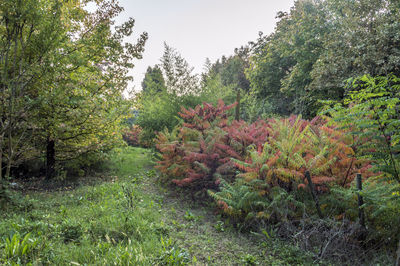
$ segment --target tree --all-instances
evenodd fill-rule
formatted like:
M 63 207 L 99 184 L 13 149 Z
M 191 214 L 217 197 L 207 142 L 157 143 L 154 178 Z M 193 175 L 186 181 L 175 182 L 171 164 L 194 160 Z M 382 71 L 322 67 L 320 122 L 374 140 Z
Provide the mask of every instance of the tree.
M 39 78 L 45 75 L 50 67 L 51 53 L 56 50 L 58 46 L 62 41 L 65 35 L 61 22 L 62 7 L 60 2 L 31 0 L 19 1 L 1 1 L 0 6 L 0 66 L 1 70 L 0 91 L 0 180 L 3 173 L 3 157 L 6 161 L 6 177 L 9 177 L 11 167 L 18 161 L 34 155 L 30 142 L 30 135 L 37 130 L 29 115 L 34 113 L 37 106 L 37 86 L 39 86 Z
M 223 56 L 219 59 L 212 65 L 208 60 L 208 67 L 206 67 L 206 72 L 202 76 L 202 82 L 204 87 L 206 87 L 212 82 L 219 79 L 221 82 L 221 87 L 230 88 L 236 95 L 235 100 L 238 104 L 236 105 L 235 114 L 235 119 L 239 121 L 241 113 L 240 109 L 241 95 L 241 91 L 244 91 L 246 94 L 250 89 L 250 83 L 245 74 L 245 70 L 249 65 L 248 58 L 249 60 L 249 51 L 248 47 L 242 47 L 238 49 L 235 49 L 235 55 L 227 57 Z M 208 98 L 207 101 L 211 101 Z
M 186 95 L 199 95 L 199 81 L 197 75 L 193 74 L 193 67 L 190 67 L 187 61 L 173 48 L 164 43 L 164 53 L 161 59 L 161 68 L 163 72 L 168 92 L 179 96 Z
M 292 113 L 301 114 L 306 117 L 313 117 L 322 106 L 319 100 L 340 100 L 344 98 L 346 91 L 346 82 L 348 78 L 369 74 L 373 76 L 393 74 L 399 75 L 400 42 L 398 18 L 400 14 L 400 8 L 397 1 L 389 0 L 357 0 L 353 1 L 337 0 L 301 0 L 295 2 L 294 6 L 289 13 L 278 12 L 279 21 L 274 32 L 268 36 L 262 36 L 255 42 L 249 44 L 252 55 L 247 75 L 260 100 L 266 99 L 275 105 L 276 112 L 285 115 Z
M 357 137 L 360 146 L 357 155 L 361 157 L 365 157 L 374 161 L 374 169 L 378 172 L 384 173 L 391 179 L 395 180 L 400 184 L 400 78 L 393 75 L 377 77 L 373 77 L 367 75 L 351 80 L 348 89 L 352 89 L 342 103 L 335 104 L 333 108 L 329 109 L 330 115 L 344 127 L 351 129 L 353 134 Z
M 31 30 L 21 31 L 18 36 L 22 43 L 14 51 L 29 51 L 38 58 L 36 65 L 27 65 L 32 68 L 29 78 L 29 83 L 25 83 L 25 90 L 18 94 L 11 94 L 25 111 L 22 117 L 31 136 L 33 140 L 24 142 L 24 147 L 33 146 L 39 155 L 46 153 L 47 169 L 46 177 L 50 178 L 54 176 L 55 161 L 69 160 L 111 145 L 116 141 L 119 124 L 126 111 L 127 105 L 122 94 L 131 78 L 127 75 L 129 68 L 133 67 L 132 60 L 140 58 L 147 37 L 146 33 L 142 34 L 136 44 L 124 43 L 124 38 L 132 34 L 134 20 L 130 19 L 122 25 L 113 27 L 115 17 L 123 10 L 115 1 L 96 1 L 98 9 L 91 13 L 85 10 L 83 5 L 76 1 L 59 2 L 30 0 L 32 1 L 8 1 L 1 7 L 10 7 L 10 10 L 5 9 L 3 39 L 8 40 L 9 15 L 15 15 L 15 28 L 26 28 Z M 20 128 L 20 122 L 18 130 L 15 126 L 8 135 L 8 141 L 12 143 L 22 143 L 15 140 L 24 139 L 24 135 Z M 13 69 L 23 69 L 25 62 L 33 62 L 28 53 L 15 53 L 14 57 L 20 60 L 18 67 Z M 13 118 L 19 114 L 10 106 L 9 111 Z M 12 152 L 8 152 L 8 165 L 12 162 Z M 3 64 L 5 72 L 10 71 L 10 64 Z M 34 110 L 27 114 L 26 107 Z M 26 13 L 26 19 L 21 15 Z M 40 15 L 45 14 L 43 20 Z M 37 56 L 36 51 L 41 52 Z M 32 38 L 37 35 L 38 39 Z
M 132 34 L 134 23 L 132 18 L 123 24 L 112 29 L 113 20 L 123 9 L 113 1 L 100 1 L 96 11 L 90 13 L 78 6 L 68 7 L 75 11 L 70 19 L 81 23 L 68 28 L 67 34 L 75 36 L 75 39 L 68 38 L 61 48 L 67 53 L 59 58 L 57 53 L 54 58 L 58 64 L 53 69 L 53 75 L 48 76 L 51 85 L 41 89 L 42 103 L 37 121 L 42 127 L 40 138 L 46 142 L 47 179 L 54 175 L 55 162 L 69 160 L 91 152 L 112 147 L 120 137 L 118 133 L 122 120 L 129 107 L 123 98 L 122 94 L 131 78 L 127 75 L 129 68 L 133 67 L 132 61 L 140 57 L 148 34 L 141 34 L 137 44 L 124 43 L 124 39 Z M 40 117 L 46 117 L 45 121 Z
M 349 78 L 361 76 L 367 74 L 374 76 L 385 76 L 391 73 L 398 76 L 400 73 L 400 37 L 398 33 L 400 30 L 399 15 L 400 17 L 400 7 L 398 1 L 388 0 L 362 0 L 352 1 L 330 0 L 325 2 L 325 12 L 329 25 L 332 29 L 331 34 L 327 35 L 324 41 L 324 51 L 321 55 L 313 68 L 311 75 L 313 80 L 310 86 L 312 90 L 320 94 L 333 95 L 329 98 L 343 99 L 345 94 L 346 80 Z
M 247 72 L 248 78 L 250 79 L 252 87 L 257 91 L 259 99 L 266 98 L 275 105 L 275 112 L 285 115 L 292 113 L 301 114 L 304 116 L 311 116 L 315 115 L 316 109 L 315 105 L 318 97 L 310 91 L 309 86 L 312 80 L 310 73 L 323 48 L 322 44 L 326 34 L 330 33 L 327 26 L 325 16 L 321 1 L 306 0 L 304 1 L 297 1 L 289 13 L 280 12 L 276 17 L 280 19 L 275 30 L 271 35 L 267 36 L 260 35 L 256 43 L 251 43 L 251 48 L 253 55 L 251 58 L 251 65 Z
M 160 65 L 153 68 L 149 68 L 143 81 L 144 89 L 137 97 L 138 101 L 139 112 L 136 124 L 143 128 L 142 138 L 146 142 L 151 143 L 158 132 L 162 131 L 166 128 L 172 130 L 179 122 L 178 116 L 181 106 L 188 108 L 193 107 L 202 102 L 202 93 L 197 75 L 193 74 L 193 68 L 189 66 L 188 62 L 173 48 L 164 43 L 165 47 L 164 53 L 160 60 Z
M 162 71 L 158 65 L 153 66 L 155 67 L 148 67 L 143 81 L 142 82 L 142 91 L 144 94 L 149 93 L 155 93 L 162 92 L 166 90 L 166 87 Z

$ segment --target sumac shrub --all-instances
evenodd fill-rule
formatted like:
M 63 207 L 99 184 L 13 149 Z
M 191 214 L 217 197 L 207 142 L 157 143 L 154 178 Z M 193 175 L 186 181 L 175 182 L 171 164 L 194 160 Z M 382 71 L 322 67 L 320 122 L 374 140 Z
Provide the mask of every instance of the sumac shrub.
M 241 159 L 231 158 L 239 172 L 236 176 L 236 180 L 244 180 L 232 185 L 225 185 L 217 191 L 209 193 L 217 202 L 223 212 L 237 221 L 239 214 L 243 214 L 242 220 L 256 217 L 276 222 L 301 218 L 304 210 L 310 213 L 315 212 L 314 205 L 306 202 L 311 200 L 308 183 L 305 177 L 305 172 L 310 171 L 312 181 L 316 188 L 318 194 L 328 194 L 332 186 L 347 189 L 358 173 L 362 173 L 365 179 L 372 176 L 370 160 L 356 158 L 353 148 L 355 142 L 354 137 L 343 130 L 338 129 L 334 124 L 328 124 L 326 119 L 318 117 L 311 121 L 304 120 L 299 117 L 294 116 L 284 119 L 272 119 L 262 122 L 257 122 L 263 130 L 257 131 L 257 124 L 253 124 L 245 130 L 252 129 L 247 132 L 238 127 L 236 131 L 232 128 L 234 143 L 241 143 L 246 146 L 247 152 Z M 255 199 L 257 195 L 262 195 L 263 200 L 252 203 L 243 204 L 239 202 L 234 203 L 238 193 L 250 198 L 250 192 Z M 259 140 L 251 138 L 252 134 L 257 135 Z
M 306 188 L 307 181 L 304 177 L 307 170 L 311 173 L 313 183 L 317 186 L 317 191 L 326 191 L 328 188 L 328 184 L 333 183 L 342 186 L 348 186 L 358 172 L 365 173 L 365 176 L 369 176 L 368 170 L 370 166 L 370 162 L 366 160 L 357 159 L 352 148 L 352 137 L 337 129 L 333 126 L 328 126 L 319 119 L 310 122 L 299 117 L 292 116 L 286 119 L 272 119 L 268 121 L 268 137 L 263 146 L 253 146 L 250 151 L 248 157 L 243 161 L 233 159 L 236 165 L 242 172 L 237 176 L 248 180 L 259 179 L 263 180 L 271 186 L 279 186 L 286 189 L 289 192 L 298 188 Z
M 126 143 L 131 146 L 140 146 L 140 139 L 142 132 L 143 131 L 141 127 L 137 125 L 133 125 L 128 129 L 126 129 L 123 133 L 123 138 Z
M 174 129 L 172 133 L 165 132 L 159 133 L 157 137 L 156 146 L 162 154 L 162 159 L 157 167 L 164 174 L 172 178 L 172 182 L 180 186 L 191 187 L 197 190 L 215 187 L 218 185 L 218 178 L 229 174 L 233 176 L 232 168 L 234 167 L 231 158 L 241 159 L 240 155 L 229 145 L 229 139 L 226 129 L 229 125 L 229 123 L 227 111 L 234 107 L 234 105 L 226 106 L 223 101 L 219 101 L 217 107 L 204 102 L 202 106 L 198 105 L 195 109 L 187 109 L 183 108 L 179 114 L 183 119 L 183 124 Z

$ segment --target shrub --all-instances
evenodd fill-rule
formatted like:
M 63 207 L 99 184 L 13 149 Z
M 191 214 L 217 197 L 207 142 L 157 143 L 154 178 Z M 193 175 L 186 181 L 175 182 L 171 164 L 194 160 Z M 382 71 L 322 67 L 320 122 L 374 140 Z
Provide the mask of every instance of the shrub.
M 166 129 L 171 130 L 180 123 L 180 119 L 178 119 L 178 114 L 182 105 L 187 108 L 193 107 L 201 103 L 202 100 L 200 96 L 190 95 L 177 95 L 173 93 L 161 92 L 157 93 L 153 93 L 144 95 L 140 101 L 140 105 L 136 123 L 136 125 L 140 126 L 143 130 L 139 141 L 147 145 L 154 145 L 153 141 L 156 137 L 158 133 Z
M 349 92 L 343 104 L 339 103 L 325 111 L 338 123 L 344 128 L 351 130 L 351 132 L 358 140 L 360 146 L 357 151 L 357 155 L 374 160 L 374 170 L 385 173 L 387 177 L 395 180 L 400 183 L 400 98 L 400 78 L 395 76 L 379 77 L 374 78 L 368 75 L 352 80 L 349 86 L 352 91 Z
M 157 147 L 162 154 L 162 159 L 157 167 L 162 173 L 172 178 L 172 182 L 180 186 L 189 186 L 198 190 L 205 188 L 211 188 L 217 185 L 218 178 L 224 176 L 232 170 L 233 165 L 230 159 L 231 157 L 240 158 L 233 148 L 229 146 L 229 140 L 225 129 L 228 125 L 228 117 L 226 111 L 234 107 L 234 105 L 227 106 L 221 100 L 216 107 L 203 102 L 203 106 L 198 105 L 195 109 L 188 109 L 182 108 L 180 115 L 184 120 L 182 126 L 175 128 L 170 135 L 167 131 L 158 134 L 157 141 Z
M 237 176 L 247 180 L 258 179 L 265 180 L 270 186 L 279 186 L 286 189 L 289 192 L 295 189 L 297 186 L 305 188 L 307 183 L 304 177 L 306 170 L 311 173 L 313 182 L 319 191 L 326 191 L 328 183 L 335 183 L 342 186 L 347 186 L 354 178 L 356 173 L 362 171 L 368 177 L 367 170 L 370 168 L 369 161 L 357 159 L 351 146 L 352 142 L 351 138 L 346 137 L 345 132 L 340 131 L 333 126 L 327 127 L 320 118 L 310 122 L 297 117 L 293 116 L 286 119 L 270 119 L 268 127 L 268 138 L 263 146 L 250 146 L 249 156 L 244 161 L 234 160 L 237 167 L 243 172 Z
M 234 148 L 236 152 L 244 156 L 247 154 L 248 147 L 252 145 L 256 147 L 262 147 L 267 140 L 270 132 L 270 125 L 264 120 L 258 120 L 255 122 L 250 124 L 242 120 L 238 121 L 234 120 L 232 124 L 225 128 L 226 133 L 227 132 L 229 140 L 229 144 Z
M 254 180 L 251 182 L 247 182 L 242 179 L 236 179 L 234 183 L 230 184 L 222 179 L 221 181 L 220 191 L 217 192 L 209 190 L 208 193 L 217 203 L 218 207 L 226 214 L 231 217 L 234 223 L 241 223 L 249 220 L 262 214 L 261 212 L 267 207 L 268 203 L 267 199 L 255 188 L 259 186 L 263 187 L 265 184 L 260 180 Z
M 342 186 L 348 186 L 354 178 L 356 173 L 362 172 L 367 179 L 371 174 L 367 171 L 371 166 L 368 160 L 356 158 L 354 150 L 355 140 L 335 125 L 328 125 L 325 119 L 318 117 L 312 121 L 307 121 L 295 116 L 285 119 L 271 119 L 267 121 L 260 120 L 250 124 L 243 121 L 237 121 L 229 122 L 226 111 L 234 106 L 225 106 L 221 100 L 216 107 L 206 103 L 193 109 L 182 108 L 180 115 L 183 119 L 183 123 L 177 127 L 170 133 L 166 131 L 158 134 L 157 141 L 157 147 L 163 156 L 157 167 L 177 185 L 201 188 L 211 188 L 218 185 L 218 179 L 223 177 L 233 181 L 236 168 L 242 172 L 237 176 L 246 180 L 261 179 L 272 187 L 279 186 L 289 192 L 299 187 L 306 188 L 307 181 L 304 177 L 306 170 L 311 173 L 313 182 L 317 187 L 318 191 L 328 191 L 328 184 L 336 184 Z
M 399 241 L 400 228 L 392 225 L 400 223 L 400 185 L 392 183 L 382 180 L 378 177 L 369 179 L 364 182 L 361 194 L 363 196 L 364 204 L 362 207 L 365 214 L 365 222 L 369 232 L 367 240 L 374 242 L 378 241 L 382 243 L 394 245 Z M 357 189 L 353 186 L 349 189 L 341 188 L 337 187 L 332 189 L 331 195 L 327 198 L 330 210 L 339 219 L 345 217 L 354 221 L 358 216 L 358 206 Z
M 189 134 L 185 132 L 187 130 L 181 129 L 178 125 L 170 133 L 167 128 L 162 132 L 157 135 L 156 144 L 157 149 L 161 152 L 162 157 L 156 166 L 157 169 L 160 170 L 163 175 L 169 178 L 183 178 L 186 174 L 190 166 L 188 162 L 184 160 L 185 155 L 185 151 L 182 146 L 182 140 L 185 136 L 185 141 L 189 141 L 195 138 L 189 136 Z
M 140 137 L 143 131 L 141 127 L 137 125 L 132 125 L 130 128 L 126 129 L 123 133 L 123 138 L 126 143 L 131 146 L 138 147 L 136 146 L 140 146 Z
M 266 183 L 261 180 L 257 179 L 248 182 L 238 177 L 232 185 L 223 180 L 221 182 L 220 191 L 217 192 L 209 190 L 209 195 L 216 201 L 219 208 L 227 215 L 231 218 L 234 223 L 239 223 L 243 226 L 247 226 L 252 224 L 252 221 L 261 220 L 268 220 L 274 223 L 279 222 L 292 220 L 294 217 L 298 217 L 304 207 L 304 204 L 296 199 L 295 195 L 289 193 L 285 190 L 279 187 L 269 187 Z

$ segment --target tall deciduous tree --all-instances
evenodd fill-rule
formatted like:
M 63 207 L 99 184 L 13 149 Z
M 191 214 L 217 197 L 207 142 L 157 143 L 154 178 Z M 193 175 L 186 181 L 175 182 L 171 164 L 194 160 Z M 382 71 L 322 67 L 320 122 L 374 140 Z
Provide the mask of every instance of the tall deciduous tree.
M 1 74 L 0 81 L 0 180 L 3 173 L 3 157 L 6 164 L 6 176 L 10 176 L 11 165 L 19 159 L 28 157 L 33 154 L 29 144 L 30 135 L 37 130 L 30 116 L 37 106 L 38 87 L 40 79 L 45 75 L 50 66 L 50 54 L 62 43 L 65 33 L 61 21 L 61 3 L 57 1 L 17 0 L 15 1 L 1 1 L 0 6 L 0 70 Z
M 267 99 L 276 106 L 275 111 L 281 114 L 298 113 L 308 117 L 315 115 L 321 106 L 318 100 L 342 100 L 346 93 L 345 82 L 348 78 L 368 74 L 374 76 L 392 73 L 398 75 L 400 71 L 400 37 L 398 33 L 400 29 L 400 24 L 398 19 L 400 12 L 399 2 L 392 0 L 298 0 L 289 13 L 278 13 L 279 21 L 274 32 L 268 36 L 261 36 L 258 41 L 250 45 L 253 54 L 250 67 L 247 72 L 251 85 L 257 92 L 260 99 Z
M 395 0 L 357 0 L 353 1 L 331 0 L 325 2 L 325 13 L 331 29 L 331 33 L 324 38 L 324 50 L 312 70 L 311 74 L 312 80 L 311 89 L 320 94 L 336 95 L 336 98 L 343 98 L 345 91 L 346 79 L 353 77 L 357 77 L 366 74 L 373 76 L 387 75 L 391 73 L 398 76 L 400 73 L 400 8 L 399 1 Z
M 322 51 L 324 36 L 329 33 L 329 29 L 326 24 L 325 15 L 322 8 L 322 1 L 312 0 L 305 0 L 301 1 L 297 1 L 289 13 L 280 12 L 276 17 L 280 19 L 273 34 L 266 36 L 261 35 L 257 42 L 252 44 L 253 55 L 251 62 L 251 66 L 247 73 L 253 88 L 258 92 L 259 98 L 266 98 L 275 105 L 275 112 L 286 115 L 292 112 L 308 116 L 313 115 L 316 96 L 311 93 L 309 87 L 312 80 L 310 74 L 312 68 Z
M 133 60 L 141 57 L 147 34 L 142 34 L 136 44 L 124 43 L 124 39 L 132 34 L 134 20 L 130 19 L 120 26 L 114 26 L 114 19 L 123 9 L 115 0 L 96 1 L 97 10 L 90 12 L 85 9 L 86 2 L 72 1 L 45 1 L 31 0 L 29 1 L 7 1 L 3 6 L 3 25 L 5 29 L 2 34 L 4 40 L 10 39 L 7 35 L 15 29 L 26 29 L 14 37 L 21 43 L 14 49 L 13 56 L 19 60 L 18 64 L 3 63 L 4 73 L 15 72 L 27 75 L 29 83 L 24 83 L 24 91 L 18 94 L 13 93 L 16 82 L 2 82 L 12 93 L 10 99 L 15 97 L 14 104 L 6 110 L 11 114 L 8 123 L 1 122 L 11 132 L 7 136 L 8 142 L 15 143 L 24 137 L 20 128 L 22 123 L 12 127 L 12 121 L 18 121 L 13 117 L 20 117 L 20 121 L 25 121 L 25 131 L 28 131 L 35 141 L 25 142 L 23 146 L 33 146 L 39 154 L 46 153 L 47 177 L 51 178 L 54 174 L 55 161 L 68 160 L 89 152 L 101 149 L 115 142 L 119 124 L 125 113 L 125 101 L 122 94 L 131 78 L 127 75 L 129 68 L 133 67 Z M 9 166 L 13 161 L 11 148 L 6 157 Z M 26 50 L 34 55 L 36 65 L 29 64 L 32 60 Z M 9 17 L 13 17 L 15 26 L 9 27 Z M 22 114 L 19 114 L 13 106 L 21 106 Z M 32 71 L 25 71 L 24 65 L 30 67 Z M 13 49 L 7 49 L 5 55 L 9 52 Z M 32 111 L 28 113 L 29 107 Z

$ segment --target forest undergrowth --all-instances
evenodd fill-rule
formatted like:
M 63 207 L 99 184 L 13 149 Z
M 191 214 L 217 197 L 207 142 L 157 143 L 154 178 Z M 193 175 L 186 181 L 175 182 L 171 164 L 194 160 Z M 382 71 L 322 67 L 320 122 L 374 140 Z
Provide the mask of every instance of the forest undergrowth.
M 23 189 L 24 184 L 11 194 L 15 203 L 21 203 L 9 208 L 0 214 L 0 263 L 6 265 L 281 265 L 312 264 L 316 263 L 311 253 L 302 251 L 297 247 L 283 242 L 267 232 L 242 232 L 233 226 L 224 218 L 215 214 L 215 210 L 206 203 L 200 204 L 193 201 L 190 195 L 184 196 L 179 191 L 168 189 L 157 180 L 157 173 L 152 167 L 151 151 L 145 149 L 129 147 L 112 152 L 109 171 L 88 178 L 83 182 L 63 183 L 63 186 L 40 189 L 39 182 L 35 187 Z

